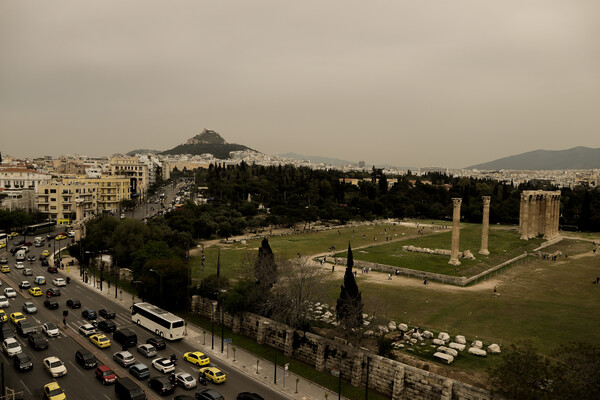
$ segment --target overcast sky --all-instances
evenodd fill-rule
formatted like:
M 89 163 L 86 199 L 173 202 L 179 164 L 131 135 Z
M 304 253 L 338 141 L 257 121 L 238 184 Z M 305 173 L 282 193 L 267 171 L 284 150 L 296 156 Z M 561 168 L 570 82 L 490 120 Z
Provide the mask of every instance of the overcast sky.
M 5 0 L 0 3 L 0 152 L 23 157 L 68 154 L 108 155 L 140 148 L 167 150 L 208 128 L 219 132 L 228 142 L 239 143 L 269 154 L 289 152 L 396 165 L 462 167 L 536 149 L 558 150 L 577 146 L 600 147 L 600 0 L 501 0 L 275 1 L 125 0 L 47 1 Z

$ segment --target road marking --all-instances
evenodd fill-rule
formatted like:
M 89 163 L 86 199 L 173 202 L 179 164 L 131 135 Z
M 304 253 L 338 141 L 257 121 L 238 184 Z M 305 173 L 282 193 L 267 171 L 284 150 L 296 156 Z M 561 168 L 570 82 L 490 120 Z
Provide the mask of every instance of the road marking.
M 71 364 L 73 366 L 73 370 L 74 369 L 83 376 L 86 376 L 83 374 L 84 373 L 80 371 L 79 368 L 76 367 L 75 364 L 74 365 L 72 361 L 68 361 L 70 365 Z
M 27 392 L 31 395 L 32 393 L 28 388 L 26 384 L 21 380 L 19 381 L 21 382 L 23 387 L 27 390 Z

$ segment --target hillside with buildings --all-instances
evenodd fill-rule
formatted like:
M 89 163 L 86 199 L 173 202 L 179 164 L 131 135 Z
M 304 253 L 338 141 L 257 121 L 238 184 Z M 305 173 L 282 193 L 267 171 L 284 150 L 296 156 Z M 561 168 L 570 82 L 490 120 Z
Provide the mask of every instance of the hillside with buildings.
M 182 154 L 197 155 L 209 154 L 218 159 L 230 159 L 230 153 L 236 151 L 244 151 L 253 150 L 246 146 L 238 144 L 227 143 L 216 131 L 204 129 L 201 133 L 187 140 L 186 143 L 179 145 L 169 150 L 162 152 L 163 155 L 184 155 Z
M 544 150 L 537 150 L 507 157 L 501 158 L 496 160 L 467 167 L 469 169 L 492 170 L 506 169 L 515 170 L 573 170 L 596 169 L 600 168 L 600 148 L 590 148 L 581 146 L 565 150 L 558 150 L 554 151 Z

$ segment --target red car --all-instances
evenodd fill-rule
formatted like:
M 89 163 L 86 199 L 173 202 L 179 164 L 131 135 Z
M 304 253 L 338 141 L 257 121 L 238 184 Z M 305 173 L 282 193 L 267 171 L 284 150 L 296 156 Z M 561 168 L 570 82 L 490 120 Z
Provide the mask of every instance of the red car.
M 97 379 L 99 379 L 104 385 L 116 383 L 115 382 L 117 378 L 116 375 L 108 366 L 104 365 L 98 367 L 95 371 L 95 375 Z
M 53 266 L 48 266 L 47 271 L 50 273 L 57 273 L 58 271 L 57 267 Z

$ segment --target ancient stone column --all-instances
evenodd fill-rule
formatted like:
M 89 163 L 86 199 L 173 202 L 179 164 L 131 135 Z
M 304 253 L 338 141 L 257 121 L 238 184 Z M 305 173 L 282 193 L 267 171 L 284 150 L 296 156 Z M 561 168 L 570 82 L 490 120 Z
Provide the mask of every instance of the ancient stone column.
M 462 199 L 460 198 L 453 198 L 453 222 L 452 231 L 451 252 L 451 256 L 448 264 L 457 266 L 461 264 L 458 258 L 459 247 L 460 225 L 460 210 Z
M 529 200 L 528 198 L 529 196 L 523 193 L 522 196 L 522 205 L 523 213 L 522 220 L 523 218 L 522 224 L 522 228 L 521 235 L 520 239 L 524 240 L 528 240 L 528 231 L 529 221 L 528 223 L 529 215 Z
M 538 197 L 537 193 L 534 193 L 531 198 L 530 204 L 531 206 L 530 220 L 531 222 L 530 226 L 531 228 L 529 234 L 529 238 L 535 238 L 538 234 L 537 223 L 539 210 L 538 203 Z
M 552 194 L 545 197 L 545 215 L 544 238 L 547 240 L 552 239 L 553 234 L 552 231 L 552 215 L 553 215 L 552 211 L 553 203 L 552 198 L 553 198 Z
M 521 234 L 523 233 L 524 210 L 524 195 L 525 194 L 521 193 L 520 200 L 520 207 L 519 222 L 518 233 Z
M 484 255 L 489 255 L 488 245 L 489 225 L 489 220 L 490 204 L 491 196 L 483 196 L 483 210 L 482 229 L 482 233 L 481 248 L 478 253 Z
M 559 228 L 560 208 L 560 195 L 555 195 L 554 198 L 554 215 L 555 215 L 553 223 L 554 227 L 554 237 L 560 236 L 559 235 Z

